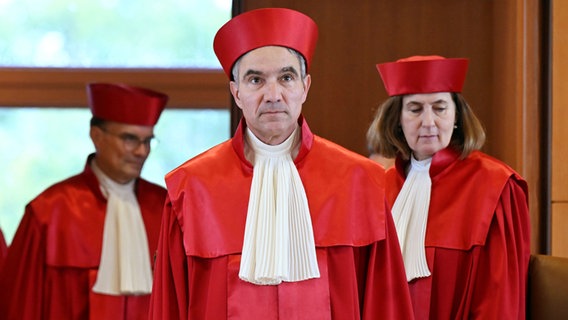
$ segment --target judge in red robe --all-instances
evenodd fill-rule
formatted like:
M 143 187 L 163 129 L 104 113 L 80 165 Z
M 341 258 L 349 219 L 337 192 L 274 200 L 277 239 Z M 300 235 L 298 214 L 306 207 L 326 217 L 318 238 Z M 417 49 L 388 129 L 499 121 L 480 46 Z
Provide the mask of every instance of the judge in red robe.
M 269 8 L 250 11 L 232 19 L 216 34 L 215 50 L 231 82 L 231 91 L 244 116 L 233 138 L 184 163 L 166 176 L 168 193 L 157 256 L 150 314 L 152 319 L 412 319 L 412 312 L 396 233 L 384 194 L 384 171 L 378 164 L 313 134 L 300 112 L 311 82 L 304 65 L 309 66 L 317 28 L 310 18 L 294 10 Z
M 150 142 L 153 137 L 153 128 L 167 100 L 167 96 L 154 91 L 118 84 L 95 83 L 88 86 L 89 100 L 93 116 L 90 133 L 97 152 L 89 156 L 83 172 L 49 187 L 29 203 L 13 240 L 0 277 L 0 312 L 2 319 L 146 319 L 152 282 L 152 258 L 157 246 L 161 214 L 166 194 L 164 188 L 140 178 L 140 171 L 150 151 Z M 138 257 L 131 257 L 128 252 L 135 252 Z
M 380 107 L 368 132 L 369 144 L 374 151 L 386 157 L 397 157 L 395 166 L 387 171 L 387 195 L 392 211 L 400 241 L 416 319 L 524 319 L 528 268 L 530 253 L 530 232 L 528 206 L 528 190 L 526 181 L 507 165 L 479 151 L 485 139 L 485 134 L 478 120 L 461 94 L 468 63 L 467 59 L 448 59 L 437 56 L 416 56 L 394 62 L 377 65 L 385 87 L 391 97 Z

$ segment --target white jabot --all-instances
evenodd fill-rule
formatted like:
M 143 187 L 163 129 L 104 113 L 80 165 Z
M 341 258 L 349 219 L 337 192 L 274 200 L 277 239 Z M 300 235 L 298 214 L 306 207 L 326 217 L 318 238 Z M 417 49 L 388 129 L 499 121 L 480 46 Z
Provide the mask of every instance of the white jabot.
M 409 281 L 418 278 L 430 276 L 430 271 L 427 264 L 425 252 L 425 237 L 431 191 L 431 179 L 429 175 L 429 169 L 431 164 L 432 158 L 420 161 L 418 161 L 411 157 L 411 167 L 401 190 L 396 199 L 392 209 L 392 212 L 402 252 L 407 279 Z
M 134 191 L 135 180 L 126 184 L 118 184 L 103 173 L 96 165 L 95 161 L 91 161 L 91 167 L 99 181 L 102 192 L 107 198 L 107 207 L 103 235 L 101 259 L 96 281 L 93 288 L 94 292 L 111 295 L 150 294 L 152 287 L 152 274 L 147 237 L 139 206 Z
M 299 128 L 282 144 L 275 146 L 265 144 L 256 137 L 247 128 L 247 137 L 254 154 L 254 167 L 247 215 L 239 276 L 242 280 L 261 285 L 276 285 L 284 281 L 291 282 L 320 277 L 317 261 L 311 220 L 306 193 L 298 172 L 293 162 L 291 155 Z

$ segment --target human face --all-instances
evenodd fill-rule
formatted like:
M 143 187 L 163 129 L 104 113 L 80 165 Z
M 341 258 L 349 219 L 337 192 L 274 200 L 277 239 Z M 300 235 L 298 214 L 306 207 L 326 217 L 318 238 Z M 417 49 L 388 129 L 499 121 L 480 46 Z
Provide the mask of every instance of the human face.
M 96 149 L 96 161 L 97 165 L 105 174 L 118 183 L 124 184 L 140 176 L 141 171 L 146 160 L 150 152 L 150 147 L 149 143 L 139 143 L 135 148 L 129 149 L 125 143 L 124 139 L 131 138 L 149 142 L 154 136 L 152 126 L 131 125 L 113 122 L 104 122 L 103 127 L 91 126 L 90 134 Z
M 302 79 L 300 73 L 300 63 L 298 58 L 285 47 L 269 46 L 253 50 L 243 56 L 238 65 L 238 79 L 230 83 L 231 92 L 237 105 L 242 111 L 248 127 L 260 140 L 269 145 L 278 145 L 288 138 L 297 126 L 297 121 L 301 113 L 302 105 L 305 102 L 310 85 L 311 79 L 309 75 Z
M 406 140 L 414 156 L 418 160 L 423 160 L 431 157 L 437 152 L 447 147 L 450 143 L 456 119 L 456 107 L 450 93 L 446 92 L 439 93 L 419 94 L 405 95 L 402 100 L 401 125 Z

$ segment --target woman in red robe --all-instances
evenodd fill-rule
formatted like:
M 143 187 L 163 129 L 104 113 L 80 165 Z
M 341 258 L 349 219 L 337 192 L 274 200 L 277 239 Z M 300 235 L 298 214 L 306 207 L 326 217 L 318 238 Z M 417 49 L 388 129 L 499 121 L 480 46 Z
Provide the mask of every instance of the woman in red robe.
M 416 56 L 377 66 L 389 97 L 377 111 L 376 116 L 368 131 L 367 138 L 372 151 L 388 158 L 396 157 L 395 166 L 387 171 L 387 196 L 399 238 L 416 319 L 524 319 L 528 264 L 530 255 L 530 235 L 527 186 L 525 180 L 506 164 L 479 151 L 485 140 L 484 130 L 468 104 L 460 93 L 464 82 L 468 64 L 468 59 L 448 59 L 437 56 Z

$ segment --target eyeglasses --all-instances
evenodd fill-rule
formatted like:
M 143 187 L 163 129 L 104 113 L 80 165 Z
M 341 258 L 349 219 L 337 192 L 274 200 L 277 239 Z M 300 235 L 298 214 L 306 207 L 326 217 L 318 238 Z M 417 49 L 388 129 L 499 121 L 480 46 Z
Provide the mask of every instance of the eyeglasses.
M 118 134 L 111 132 L 107 130 L 103 127 L 98 127 L 104 132 L 112 136 L 119 138 L 123 143 L 124 148 L 128 151 L 132 151 L 138 149 L 142 145 L 149 149 L 155 148 L 159 141 L 153 136 L 145 139 L 141 139 L 135 135 L 127 133 Z

